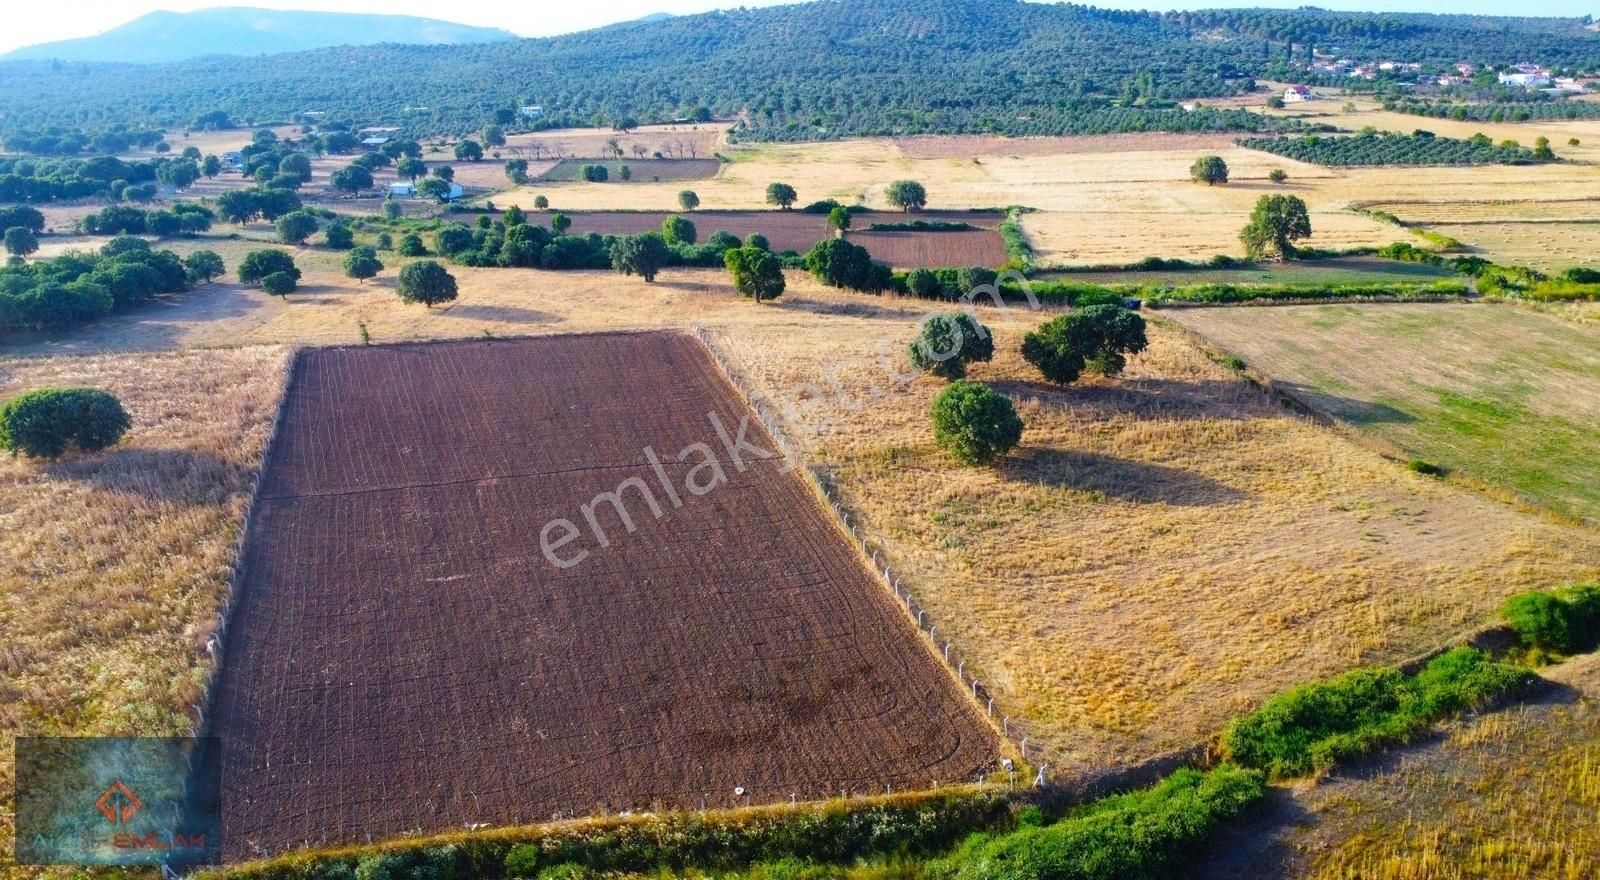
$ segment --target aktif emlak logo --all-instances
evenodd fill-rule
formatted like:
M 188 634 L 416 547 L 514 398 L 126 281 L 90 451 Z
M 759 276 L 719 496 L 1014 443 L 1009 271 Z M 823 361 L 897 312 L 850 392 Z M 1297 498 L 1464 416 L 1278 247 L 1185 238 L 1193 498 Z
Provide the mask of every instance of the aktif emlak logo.
M 17 737 L 15 862 L 25 865 L 187 866 L 219 863 L 221 855 L 220 743 L 214 738 Z

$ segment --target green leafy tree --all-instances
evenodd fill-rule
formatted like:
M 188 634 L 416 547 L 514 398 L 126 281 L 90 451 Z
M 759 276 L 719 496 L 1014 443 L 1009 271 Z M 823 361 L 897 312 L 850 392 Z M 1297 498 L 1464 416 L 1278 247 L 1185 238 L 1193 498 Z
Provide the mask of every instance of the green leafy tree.
M 697 240 L 697 231 L 694 224 L 685 218 L 677 216 L 673 216 L 665 219 L 662 223 L 662 237 L 668 244 L 679 245 L 693 245 Z
M 261 281 L 261 288 L 270 295 L 282 297 L 295 291 L 297 287 L 297 276 L 286 272 L 281 271 L 266 275 Z
M 483 157 L 483 147 L 475 141 L 468 139 L 460 142 L 455 146 L 454 155 L 457 160 L 472 162 L 480 161 Z
M 214 279 L 226 273 L 225 265 L 221 256 L 211 250 L 197 250 L 184 258 L 184 263 L 190 282 L 202 281 L 208 283 Z
M 1255 259 L 1274 254 L 1285 259 L 1292 259 L 1296 252 L 1294 243 L 1311 235 L 1312 229 L 1307 206 L 1300 197 L 1289 195 L 1270 195 L 1259 198 L 1249 220 L 1240 237 L 1250 258 Z
M 1539 136 L 1535 141 L 1533 152 L 1533 156 L 1536 160 L 1543 161 L 1552 161 L 1557 158 L 1552 149 L 1549 138 L 1544 136 Z
M 21 226 L 15 226 L 5 230 L 4 237 L 4 246 L 8 253 L 18 257 L 25 257 L 39 250 L 39 243 L 37 237 L 31 229 Z
M 1229 170 L 1227 164 L 1220 156 L 1208 155 L 1197 159 L 1191 168 L 1191 177 L 1193 181 L 1213 186 L 1219 183 L 1226 184 L 1229 179 Z
M 758 303 L 778 298 L 786 289 L 786 279 L 781 261 L 765 247 L 744 246 L 726 249 L 723 254 L 724 264 L 731 274 L 734 287 L 741 295 L 753 298 Z
M 836 235 L 841 235 L 852 226 L 852 215 L 844 206 L 835 206 L 828 213 L 828 226 L 834 230 Z
M 216 202 L 218 215 L 227 222 L 245 224 L 259 216 L 261 212 L 261 204 L 259 193 L 247 190 L 228 190 L 217 196 Z
M 543 195 L 539 195 L 534 198 L 534 202 L 533 202 L 535 210 L 543 211 L 549 209 L 549 201 L 547 197 Z
M 351 249 L 344 260 L 344 270 L 347 277 L 353 278 L 364 284 L 365 279 L 374 277 L 385 268 L 380 260 L 375 249 L 369 246 L 361 246 Z
M 775 182 L 768 185 L 766 192 L 766 202 L 783 210 L 789 210 L 798 198 L 795 188 L 787 183 Z
M 434 168 L 432 173 L 436 177 L 447 182 L 453 182 L 455 174 L 453 167 L 448 165 L 441 165 Z
M 407 157 L 398 161 L 396 168 L 397 176 L 408 178 L 414 183 L 419 178 L 428 174 L 427 164 L 419 158 Z
M 318 223 L 316 217 L 303 211 L 295 211 L 278 218 L 276 225 L 280 240 L 286 243 L 298 245 L 303 245 L 308 238 L 318 230 Z
M 386 198 L 383 203 L 382 210 L 383 216 L 389 220 L 395 220 L 401 218 L 403 214 L 403 208 L 401 204 L 392 198 Z
M 571 219 L 567 215 L 560 213 L 556 213 L 550 217 L 550 226 L 556 235 L 564 235 L 571 224 Z
M 637 235 L 622 236 L 615 239 L 610 248 L 610 256 L 613 269 L 625 275 L 640 275 L 647 283 L 654 281 L 659 271 L 671 258 L 671 253 L 660 235 L 655 233 L 645 233 Z
M 439 229 L 435 236 L 435 242 L 437 251 L 448 256 L 454 256 L 462 253 L 470 249 L 475 245 L 473 231 L 461 223 L 450 223 Z
M 506 137 L 503 128 L 499 125 L 494 124 L 486 126 L 482 131 L 481 136 L 483 145 L 489 147 L 498 147 L 506 145 Z
M 925 207 L 927 203 L 927 194 L 924 186 L 920 182 L 909 180 L 901 180 L 891 183 L 886 190 L 886 197 L 890 204 L 900 208 L 905 211 L 919 210 Z
M 994 351 L 993 337 L 989 330 L 964 311 L 951 314 L 933 315 L 923 322 L 916 337 L 908 347 L 909 357 L 914 369 L 951 380 L 965 378 L 968 363 L 991 361 Z
M 343 222 L 337 221 L 328 226 L 325 232 L 325 242 L 327 247 L 336 250 L 347 250 L 354 245 L 354 234 L 350 226 Z
M 421 302 L 430 309 L 436 303 L 452 301 L 457 297 L 457 280 L 447 272 L 443 266 L 433 260 L 421 260 L 407 265 L 400 270 L 398 285 L 399 297 L 406 303 Z
M 1288 174 L 1283 168 L 1274 168 L 1269 172 L 1268 177 L 1271 182 L 1278 184 L 1284 184 L 1288 179 Z
M 295 266 L 292 256 L 285 251 L 276 249 L 250 251 L 240 263 L 237 272 L 240 282 L 247 284 L 258 284 L 268 275 L 280 272 L 288 273 L 296 279 L 300 278 L 300 271 Z
M 939 279 L 938 275 L 928 268 L 919 267 L 909 271 L 906 275 L 905 282 L 908 292 L 917 297 L 927 299 L 942 298 L 944 291 L 944 285 Z
M 936 396 L 930 410 L 935 441 L 961 462 L 972 465 L 987 465 L 1002 457 L 1020 442 L 1024 426 L 1011 401 L 985 384 L 957 379 Z
M 526 159 L 519 158 L 505 159 L 504 168 L 506 177 L 513 182 L 519 184 L 525 184 L 528 180 L 527 172 L 528 164 Z
M 203 176 L 209 179 L 213 179 L 220 174 L 222 167 L 220 159 L 214 155 L 207 155 L 202 161 L 200 167 Z
M 609 178 L 609 173 L 606 165 L 592 164 L 587 164 L 580 167 L 579 177 L 586 182 L 606 182 Z
M 330 182 L 333 187 L 341 192 L 354 193 L 369 189 L 375 184 L 371 171 L 362 165 L 352 164 L 333 172 L 330 178 Z
M 822 283 L 829 286 L 864 291 L 874 291 L 884 289 L 889 279 L 886 269 L 880 272 L 866 249 L 842 239 L 832 238 L 822 240 L 812 247 L 805 257 L 806 268 Z
M 120 441 L 131 424 L 131 419 L 118 399 L 106 391 L 90 388 L 44 388 L 24 393 L 0 405 L 0 449 L 30 457 L 52 459 L 60 457 L 71 447 L 86 452 L 95 452 L 111 447 Z
M 278 164 L 277 169 L 280 174 L 291 174 L 296 176 L 302 181 L 309 181 L 312 176 L 312 168 L 310 160 L 306 155 L 299 153 L 291 153 L 283 158 Z
M 746 236 L 743 245 L 748 248 L 754 248 L 762 250 L 771 250 L 770 244 L 768 238 L 763 234 L 756 232 Z
M 427 252 L 421 237 L 415 233 L 407 233 L 402 236 L 398 244 L 397 251 L 401 256 L 413 257 L 426 255 Z
M 692 211 L 699 207 L 700 203 L 698 195 L 692 190 L 679 191 L 677 198 L 678 203 L 681 209 L 685 211 Z
M 416 191 L 419 196 L 435 199 L 441 203 L 449 199 L 451 188 L 451 183 L 442 177 L 433 176 L 424 179 L 416 185 Z
M 1061 384 L 1071 384 L 1087 369 L 1105 376 L 1119 375 L 1126 363 L 1126 355 L 1142 352 L 1147 345 L 1144 319 L 1136 313 L 1114 303 L 1084 307 L 1045 322 L 1025 335 L 1021 351 L 1025 359 L 1039 369 L 1046 379 Z

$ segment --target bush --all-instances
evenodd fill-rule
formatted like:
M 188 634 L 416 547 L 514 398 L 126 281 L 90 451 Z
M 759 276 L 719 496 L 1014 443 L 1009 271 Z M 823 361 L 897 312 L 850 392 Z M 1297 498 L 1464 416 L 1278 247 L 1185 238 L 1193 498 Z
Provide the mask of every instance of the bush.
M 936 274 L 932 270 L 925 268 L 917 268 L 909 271 L 904 278 L 904 284 L 908 293 L 921 298 L 938 298 L 943 295 L 944 287 Z
M 277 219 L 276 225 L 280 240 L 286 243 L 302 245 L 306 239 L 317 231 L 318 225 L 316 218 L 310 213 L 303 211 L 295 211 L 286 214 Z
M 805 257 L 806 268 L 822 283 L 829 286 L 871 292 L 879 291 L 891 285 L 893 276 L 888 267 L 874 262 L 866 249 L 842 239 L 833 238 L 820 241 L 812 247 Z
M 677 245 L 694 245 L 697 239 L 697 232 L 694 223 L 682 217 L 674 216 L 665 219 L 662 223 L 661 236 L 668 244 Z
M 102 450 L 118 443 L 132 422 L 118 399 L 108 392 L 90 388 L 67 388 L 63 389 L 41 389 L 25 393 L 0 406 L 0 449 L 38 458 L 57 458 L 71 447 L 90 452 Z
M 1236 817 L 1266 792 L 1259 773 L 1225 763 L 1205 773 L 1187 768 L 1176 771 L 1153 788 L 1098 800 L 1052 826 L 1024 826 L 1000 837 L 972 839 L 931 871 L 934 876 L 947 876 L 955 880 L 1126 880 L 1178 876 L 1177 870 L 1203 848 L 1221 823 Z
M 966 464 L 986 465 L 1006 454 L 1020 442 L 1024 426 L 1010 400 L 984 384 L 955 380 L 934 399 L 930 411 L 936 443 L 947 450 L 958 460 Z
M 420 236 L 415 233 L 406 233 L 401 238 L 398 244 L 397 251 L 401 256 L 421 256 L 426 255 L 427 251 Z
M 1556 592 L 1534 591 L 1511 597 L 1502 607 L 1502 615 L 1509 626 L 1518 633 L 1524 645 L 1537 650 L 1559 654 L 1569 654 L 1592 649 L 1600 639 L 1600 586 L 1580 585 Z
M 1090 305 L 1046 322 L 1025 336 L 1022 351 L 1023 357 L 1051 381 L 1070 385 L 1086 368 L 1107 377 L 1119 374 L 1126 364 L 1126 355 L 1143 351 L 1147 345 L 1144 319 L 1137 314 L 1118 305 Z
M 529 844 L 522 844 L 512 848 L 504 860 L 505 875 L 509 878 L 532 878 L 537 876 L 540 854 L 539 847 Z
M 1413 459 L 1407 462 L 1407 468 L 1413 472 L 1423 476 L 1438 477 L 1446 476 L 1446 469 L 1438 465 L 1419 459 Z
M 347 250 L 354 246 L 354 234 L 349 226 L 341 222 L 335 222 L 325 229 L 325 243 L 330 249 L 341 250 Z
M 1299 686 L 1274 698 L 1257 711 L 1234 721 L 1224 734 L 1222 746 L 1226 759 L 1266 771 L 1274 780 L 1325 771 L 1338 762 L 1366 754 L 1379 746 L 1403 743 L 1443 716 L 1485 703 L 1494 696 L 1528 680 L 1527 670 L 1493 661 L 1473 648 L 1456 648 L 1434 659 L 1411 678 L 1391 667 L 1358 669 L 1326 682 Z
M 923 322 L 915 339 L 910 343 L 908 353 L 914 369 L 951 380 L 965 378 L 967 364 L 973 362 L 986 362 L 992 359 L 994 348 L 993 335 L 980 323 L 964 312 L 931 316 Z

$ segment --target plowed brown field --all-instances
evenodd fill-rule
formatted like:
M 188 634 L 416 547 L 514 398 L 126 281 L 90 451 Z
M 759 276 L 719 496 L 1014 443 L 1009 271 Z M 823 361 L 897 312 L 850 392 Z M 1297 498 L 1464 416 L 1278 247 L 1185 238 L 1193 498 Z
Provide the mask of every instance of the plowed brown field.
M 508 824 L 625 808 L 742 804 L 971 779 L 996 759 L 997 738 L 846 542 L 801 477 L 746 452 L 742 470 L 716 432 L 711 413 L 733 434 L 749 412 L 697 341 L 655 332 L 311 350 L 300 355 L 246 541 L 240 591 L 216 706 L 215 732 L 225 740 L 227 857 L 480 823 Z M 540 544 L 545 525 L 559 517 L 576 522 L 582 534 L 555 555 L 582 562 L 562 570 Z M 657 516 L 635 488 L 622 494 L 637 531 L 597 498 L 632 478 L 643 480 L 662 510 Z M 710 459 L 678 454 L 697 442 L 712 449 L 727 480 L 707 490 Z M 776 447 L 753 418 L 746 438 L 762 450 Z M 603 547 L 581 508 L 587 503 L 608 537 Z
M 866 248 L 874 259 L 897 268 L 981 266 L 1001 266 L 1007 259 L 1003 243 L 995 228 L 1002 218 L 997 215 L 937 211 L 906 214 L 895 212 L 866 212 L 853 215 L 854 230 L 846 234 L 849 240 Z M 818 242 L 833 235 L 825 215 L 790 211 L 618 212 L 571 213 L 571 233 L 630 235 L 659 229 L 663 220 L 671 216 L 683 216 L 694 223 L 701 242 L 720 229 L 742 238 L 757 232 L 766 236 L 773 251 L 805 252 Z M 950 231 L 867 231 L 872 223 L 901 223 L 915 220 L 961 222 L 982 228 Z

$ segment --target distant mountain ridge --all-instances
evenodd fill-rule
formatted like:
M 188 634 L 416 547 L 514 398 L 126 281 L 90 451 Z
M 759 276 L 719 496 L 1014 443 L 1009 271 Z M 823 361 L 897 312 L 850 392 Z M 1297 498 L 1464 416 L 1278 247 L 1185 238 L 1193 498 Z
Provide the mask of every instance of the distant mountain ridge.
M 31 45 L 0 55 L 0 60 L 53 60 L 83 62 L 164 63 L 216 55 L 249 56 L 300 51 L 347 45 L 356 46 L 387 44 L 449 45 L 517 40 L 516 35 L 502 29 L 469 26 L 436 19 L 394 15 L 276 10 L 245 7 L 218 7 L 183 13 L 158 10 L 95 36 Z

